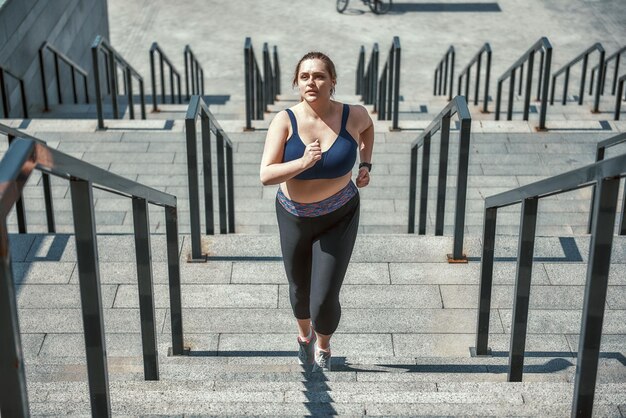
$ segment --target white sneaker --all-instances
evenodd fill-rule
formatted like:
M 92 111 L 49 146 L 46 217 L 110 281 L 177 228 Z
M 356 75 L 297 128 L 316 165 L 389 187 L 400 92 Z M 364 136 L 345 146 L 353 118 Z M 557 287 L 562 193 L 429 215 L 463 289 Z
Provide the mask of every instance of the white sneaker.
M 297 339 L 299 347 L 298 354 L 298 360 L 300 365 L 311 365 L 314 361 L 314 349 L 316 345 L 316 334 L 312 331 L 312 335 L 308 343 L 301 340 L 299 336 Z
M 329 347 L 328 350 L 323 350 L 316 346 L 315 347 L 315 357 L 313 366 L 312 371 L 315 372 L 322 371 L 331 372 L 331 352 Z

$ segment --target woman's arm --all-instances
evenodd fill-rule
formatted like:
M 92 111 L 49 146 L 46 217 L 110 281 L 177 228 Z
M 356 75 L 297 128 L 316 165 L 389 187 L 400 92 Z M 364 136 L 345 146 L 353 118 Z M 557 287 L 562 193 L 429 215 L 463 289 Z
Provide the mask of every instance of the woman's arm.
M 362 106 L 354 106 L 354 109 L 357 116 L 357 120 L 359 131 L 359 150 L 360 162 L 372 163 L 372 156 L 374 140 L 374 126 L 370 116 L 366 109 Z M 356 181 L 356 185 L 359 187 L 363 187 L 369 185 L 369 170 L 363 166 L 359 171 Z
M 289 131 L 289 118 L 286 112 L 279 112 L 270 125 L 266 138 L 260 169 L 260 179 L 263 185 L 268 185 L 279 184 L 292 178 L 315 164 L 315 162 L 321 159 L 321 148 L 317 140 L 311 144 L 307 145 L 304 153 L 302 157 L 298 159 L 283 163 L 283 157 L 284 147 Z

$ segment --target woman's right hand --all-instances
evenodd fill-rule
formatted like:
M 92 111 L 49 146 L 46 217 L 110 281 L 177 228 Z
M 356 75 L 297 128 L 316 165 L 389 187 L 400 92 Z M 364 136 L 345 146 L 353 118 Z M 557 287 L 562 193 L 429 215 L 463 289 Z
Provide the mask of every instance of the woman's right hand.
M 321 159 L 322 155 L 321 147 L 318 138 L 315 141 L 307 145 L 306 145 L 304 153 L 301 158 L 303 166 L 305 170 L 313 166 L 317 161 Z

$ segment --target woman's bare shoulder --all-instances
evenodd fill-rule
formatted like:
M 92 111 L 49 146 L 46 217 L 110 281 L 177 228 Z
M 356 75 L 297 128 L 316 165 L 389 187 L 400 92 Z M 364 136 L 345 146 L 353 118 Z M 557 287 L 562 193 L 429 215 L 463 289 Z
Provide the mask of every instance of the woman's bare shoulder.
M 364 106 L 357 104 L 353 105 L 350 105 L 350 113 L 351 117 L 359 127 L 366 128 L 370 126 L 372 122 L 370 115 L 368 111 Z

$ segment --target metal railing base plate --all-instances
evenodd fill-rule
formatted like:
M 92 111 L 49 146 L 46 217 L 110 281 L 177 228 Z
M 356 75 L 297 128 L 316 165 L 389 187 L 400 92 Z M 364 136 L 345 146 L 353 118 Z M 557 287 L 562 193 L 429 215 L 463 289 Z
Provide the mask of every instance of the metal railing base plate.
M 470 356 L 474 358 L 476 357 L 481 358 L 492 357 L 493 355 L 492 349 L 489 346 L 487 349 L 487 353 L 485 354 L 477 354 L 476 347 L 469 347 L 470 355 Z
M 466 264 L 468 263 L 468 259 L 466 254 L 462 254 L 462 257 L 458 259 L 456 259 L 452 256 L 454 255 L 450 253 L 448 254 L 447 255 L 447 262 L 451 264 Z
M 191 348 L 187 346 L 184 346 L 183 349 L 183 353 L 180 355 L 184 356 L 189 356 L 191 351 Z M 173 354 L 173 347 L 168 347 L 168 351 L 167 355 L 168 357 L 172 357 L 176 356 Z M 180 356 L 179 355 L 175 355 L 178 356 Z

